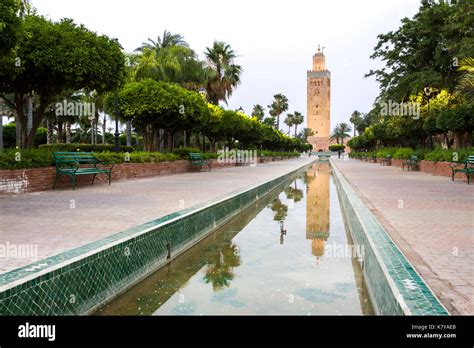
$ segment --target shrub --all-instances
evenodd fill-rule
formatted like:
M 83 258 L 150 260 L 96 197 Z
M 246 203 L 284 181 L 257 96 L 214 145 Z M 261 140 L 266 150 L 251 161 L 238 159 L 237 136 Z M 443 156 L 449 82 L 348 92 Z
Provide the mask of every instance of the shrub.
M 188 159 L 189 153 L 201 153 L 202 151 L 197 148 L 193 147 L 180 147 L 178 148 L 173 150 L 173 154 L 175 154 L 184 159 Z
M 0 169 L 19 169 L 28 168 L 45 167 L 50 166 L 54 164 L 52 153 L 49 151 L 45 151 L 37 149 L 7 149 L 0 153 Z
M 16 148 L 16 123 L 10 123 L 3 126 L 3 139 L 5 148 Z M 39 127 L 35 136 L 34 141 L 34 147 L 42 144 L 46 144 L 47 140 L 47 128 Z
M 393 154 L 393 158 L 396 159 L 408 159 L 414 154 L 414 150 L 410 148 L 400 148 Z
M 75 152 L 79 151 L 84 152 L 95 152 L 114 151 L 114 145 L 110 144 L 89 144 L 73 143 L 67 144 L 62 143 L 58 144 L 48 144 L 40 145 L 39 148 L 45 150 L 56 152 L 64 151 L 65 152 Z M 130 152 L 134 151 L 134 146 L 121 146 L 119 151 L 126 152 Z
M 345 145 L 341 144 L 334 144 L 329 146 L 329 150 L 335 152 L 340 151 L 344 151 L 345 147 Z
M 398 150 L 395 148 L 382 148 L 375 151 L 375 156 L 378 158 L 384 158 L 389 155 L 391 155 L 393 158 L 394 153 Z

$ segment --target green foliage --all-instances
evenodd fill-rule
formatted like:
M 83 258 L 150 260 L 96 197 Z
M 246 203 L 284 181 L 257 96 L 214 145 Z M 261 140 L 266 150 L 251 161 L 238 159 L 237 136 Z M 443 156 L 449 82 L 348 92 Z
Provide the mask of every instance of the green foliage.
M 258 154 L 259 157 L 263 156 L 268 157 L 291 157 L 289 158 L 299 157 L 301 154 L 298 152 L 282 152 L 274 151 L 262 150 L 264 151 L 259 151 Z
M 133 82 L 126 84 L 119 94 L 119 106 L 121 115 L 126 119 L 129 119 L 135 127 L 141 129 L 144 133 L 145 150 L 157 150 L 158 146 L 155 140 L 155 136 L 160 128 L 173 132 L 177 130 L 191 129 L 198 130 L 207 122 L 208 116 L 208 108 L 203 98 L 198 93 L 189 91 L 179 86 L 164 82 L 160 82 L 150 79 L 145 79 L 137 82 Z
M 386 67 L 369 72 L 368 76 L 374 75 L 381 84 L 381 95 L 394 100 L 407 100 L 409 95 L 418 93 L 426 86 L 433 86 L 439 88 L 453 88 L 458 75 L 453 73 L 453 59 L 474 56 L 474 47 L 468 33 L 473 24 L 472 12 L 469 5 L 470 1 L 458 1 L 450 3 L 446 2 L 422 1 L 419 12 L 411 19 L 406 18 L 402 20 L 402 25 L 398 30 L 379 35 L 377 44 L 371 58 L 385 61 Z
M 332 144 L 334 145 L 330 145 L 329 148 L 330 151 L 343 151 L 345 149 L 345 145 L 341 144 Z
M 15 148 L 16 146 L 16 126 L 14 123 L 10 123 L 3 126 L 3 137 L 4 147 L 7 148 Z
M 181 158 L 184 159 L 188 159 L 189 152 L 190 153 L 198 153 L 202 152 L 197 148 L 191 147 L 179 147 L 181 148 L 174 149 L 173 152 L 175 154 Z
M 18 12 L 20 9 L 20 4 L 21 4 L 19 0 L 2 0 L 0 3 L 0 63 L 3 58 L 9 54 L 14 47 L 19 37 L 21 24 L 20 17 L 18 16 Z
M 425 153 L 424 158 L 425 160 L 439 162 L 445 161 L 448 162 L 457 162 L 461 163 L 465 161 L 469 155 L 474 155 L 474 147 L 470 147 L 472 148 L 467 148 L 454 150 L 450 149 L 442 149 L 438 148 L 432 151 Z
M 69 152 L 93 152 L 114 151 L 114 145 L 110 144 L 90 144 L 74 143 L 66 144 L 61 143 L 59 144 L 48 144 L 40 145 L 39 148 L 43 150 L 55 152 L 62 152 L 60 151 Z M 120 150 L 124 152 L 130 152 L 134 151 L 134 146 L 121 146 Z
M 26 131 L 27 116 L 24 111 L 23 105 L 15 105 L 18 120 L 23 127 L 22 148 L 34 146 L 34 135 L 44 117 L 47 108 L 57 96 L 69 91 L 76 91 L 82 89 L 102 91 L 114 89 L 121 84 L 124 76 L 124 56 L 117 41 L 104 36 L 100 36 L 81 25 L 76 25 L 71 19 L 63 19 L 58 22 L 53 22 L 41 16 L 34 14 L 25 16 L 22 20 L 22 30 L 24 34 L 20 35 L 15 54 L 22 59 L 20 66 L 16 66 L 12 56 L 11 61 L 0 65 L 0 93 L 11 93 L 15 96 L 9 101 L 13 104 L 19 100 L 23 101 L 27 93 L 34 89 L 36 97 L 35 108 L 33 115 L 33 130 L 29 135 Z
M 45 167 L 53 165 L 54 163 L 52 152 L 38 149 L 7 149 L 0 153 L 0 169 L 17 169 L 28 168 Z
M 395 159 L 408 159 L 413 155 L 415 154 L 413 149 L 409 148 L 399 148 L 401 149 L 396 149 L 398 150 L 394 152 L 393 157 Z
M 3 126 L 3 139 L 5 148 L 16 148 L 16 123 L 10 123 Z M 46 144 L 47 140 L 47 129 L 40 127 L 35 135 L 34 146 L 36 147 L 42 144 Z
M 170 153 L 148 152 L 143 152 L 139 151 L 130 153 L 129 156 L 122 152 L 118 153 L 108 151 L 104 152 L 94 152 L 94 155 L 101 160 L 106 161 L 112 161 L 115 163 L 124 163 L 127 157 L 129 157 L 129 163 L 151 163 L 167 161 L 173 161 L 181 159 L 178 155 Z

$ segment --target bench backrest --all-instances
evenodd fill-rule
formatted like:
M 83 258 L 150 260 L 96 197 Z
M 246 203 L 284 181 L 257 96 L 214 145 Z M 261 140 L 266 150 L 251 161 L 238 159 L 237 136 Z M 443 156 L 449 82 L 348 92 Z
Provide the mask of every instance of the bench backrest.
M 92 152 L 54 152 L 53 155 L 55 162 L 72 162 L 72 161 L 84 164 L 93 164 L 99 161 L 94 157 L 94 156 Z
M 418 157 L 416 155 L 412 155 L 411 158 L 411 160 L 418 161 Z
M 466 161 L 465 160 L 466 168 L 469 167 L 474 167 L 474 155 L 469 155 Z
M 189 155 L 188 155 L 190 160 L 192 160 L 199 161 L 203 159 L 203 157 L 201 153 L 189 153 Z

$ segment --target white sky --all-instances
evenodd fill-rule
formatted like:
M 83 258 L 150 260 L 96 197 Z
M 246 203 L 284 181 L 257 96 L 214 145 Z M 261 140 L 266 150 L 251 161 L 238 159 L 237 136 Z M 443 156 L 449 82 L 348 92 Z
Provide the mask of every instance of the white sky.
M 399 28 L 401 18 L 414 16 L 419 7 L 419 0 L 235 0 L 155 0 L 31 0 L 39 13 L 55 20 L 68 17 L 98 33 L 118 38 L 125 50 L 132 51 L 149 37 L 154 39 L 166 29 L 173 33 L 180 33 L 202 59 L 204 48 L 211 45 L 215 39 L 229 43 L 239 56 L 237 63 L 243 66 L 242 82 L 229 101 L 229 107 L 236 108 L 242 106 L 249 115 L 254 104 L 258 103 L 267 106 L 275 93 L 283 93 L 289 98 L 289 112 L 299 111 L 306 115 L 306 71 L 311 68 L 311 60 L 319 42 L 325 48 L 326 64 L 332 75 L 331 92 L 331 129 L 338 122 L 348 122 L 351 113 L 356 110 L 368 112 L 378 92 L 378 86 L 373 77 L 365 80 L 362 76 L 371 69 L 377 67 L 377 63 L 369 58 L 376 43 L 376 35 Z

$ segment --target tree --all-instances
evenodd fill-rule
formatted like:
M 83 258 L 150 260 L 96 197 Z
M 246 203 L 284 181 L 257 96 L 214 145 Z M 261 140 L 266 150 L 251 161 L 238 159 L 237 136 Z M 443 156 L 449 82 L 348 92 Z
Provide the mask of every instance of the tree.
M 21 129 L 21 142 L 23 149 L 33 146 L 34 137 L 38 128 L 44 117 L 46 110 L 55 96 L 66 90 L 78 90 L 83 88 L 100 91 L 115 89 L 121 82 L 124 74 L 124 59 L 120 46 L 117 41 L 104 36 L 99 36 L 82 26 L 78 26 L 68 19 L 64 19 L 59 22 L 54 23 L 38 15 L 29 15 L 23 19 L 22 30 L 26 33 L 20 39 L 18 44 L 17 53 L 21 60 L 21 66 L 0 66 L 0 70 L 5 78 L 0 81 L 0 94 L 12 108 L 16 111 Z M 27 116 L 25 112 L 25 99 L 34 91 L 36 101 L 33 116 L 31 130 L 27 126 Z M 13 93 L 13 99 L 6 98 L 5 93 Z
M 254 105 L 251 115 L 252 117 L 256 117 L 256 119 L 260 122 L 262 122 L 265 116 L 264 107 L 259 104 L 255 104 L 257 105 Z
M 396 100 L 408 100 L 409 96 L 417 93 L 427 86 L 431 87 L 452 89 L 459 75 L 456 71 L 454 62 L 461 58 L 474 56 L 474 45 L 472 45 L 472 37 L 469 33 L 474 25 L 471 1 L 458 1 L 454 2 L 423 0 L 419 11 L 412 19 L 404 18 L 401 26 L 398 30 L 378 35 L 378 42 L 371 57 L 374 59 L 378 58 L 385 62 L 386 66 L 380 69 L 370 71 L 366 76 L 375 76 L 381 87 L 380 97 Z
M 271 105 L 268 105 L 269 111 L 271 116 L 276 117 L 276 123 L 275 125 L 276 129 L 280 129 L 280 115 L 288 110 L 288 101 L 287 97 L 280 93 L 275 95 L 274 94 L 274 99 Z
M 296 139 L 297 136 L 297 129 L 298 125 L 303 124 L 304 120 L 304 116 L 299 112 L 295 111 L 294 114 L 293 120 L 293 124 L 295 127 L 295 131 L 294 135 Z
M 350 136 L 349 132 L 352 130 L 350 126 L 346 123 L 340 123 L 338 124 L 337 124 L 333 131 L 332 135 L 330 136 L 330 140 L 336 140 L 336 143 L 339 144 L 339 140 L 341 140 L 342 144 L 344 143 L 344 139 Z
M 313 130 L 309 128 L 303 128 L 301 132 L 297 135 L 297 138 L 301 139 L 303 142 L 307 143 L 307 138 L 311 136 L 314 136 L 315 134 Z
M 291 128 L 293 126 L 294 122 L 294 115 L 292 114 L 287 114 L 286 118 L 285 118 L 284 122 L 288 127 L 288 134 L 290 134 Z
M 142 53 L 148 51 L 154 51 L 158 53 L 163 49 L 169 48 L 175 46 L 188 46 L 188 44 L 180 34 L 172 34 L 165 29 L 162 37 L 158 36 L 156 42 L 149 37 L 147 42 L 143 42 L 141 46 L 134 50 Z
M 205 101 L 198 93 L 189 91 L 179 86 L 163 82 L 158 82 L 151 79 L 146 79 L 126 84 L 119 94 L 119 104 L 120 112 L 125 119 L 130 119 L 135 128 L 139 128 L 144 134 L 145 151 L 157 151 L 162 138 L 158 136 L 160 129 L 166 129 L 168 133 L 168 145 L 172 151 L 174 144 L 173 137 L 174 133 L 178 130 L 188 130 L 194 128 L 199 129 L 200 125 L 207 124 L 207 109 Z
M 455 88 L 455 94 L 458 96 L 462 96 L 468 99 L 474 99 L 474 57 L 469 57 L 464 59 L 460 62 L 461 64 L 458 70 L 463 73 L 457 84 Z
M 21 0 L 3 0 L 0 4 L 0 62 L 4 63 L 2 60 L 6 58 L 10 54 L 17 43 L 20 35 L 21 25 L 21 19 L 18 13 L 21 8 Z
M 227 102 L 228 99 L 232 94 L 235 88 L 240 82 L 240 76 L 242 72 L 242 67 L 234 63 L 234 61 L 237 56 L 235 52 L 231 49 L 230 45 L 224 42 L 215 41 L 211 48 L 207 47 L 204 53 L 206 57 L 207 63 L 209 70 L 209 76 L 206 89 L 209 97 L 210 102 L 216 105 L 221 101 Z
M 267 117 L 263 120 L 263 124 L 273 127 L 275 126 L 275 118 L 273 117 Z
M 361 115 L 362 115 L 359 111 L 355 110 L 352 114 L 350 118 L 350 122 L 353 124 L 353 128 L 354 132 L 353 135 L 356 136 L 356 131 L 357 127 L 361 124 L 362 119 Z

